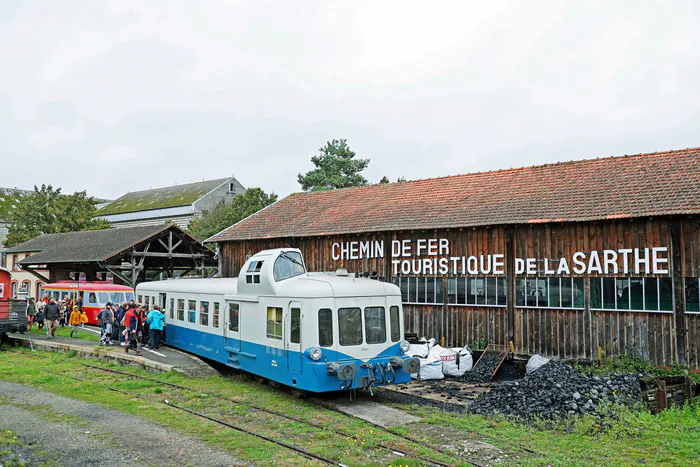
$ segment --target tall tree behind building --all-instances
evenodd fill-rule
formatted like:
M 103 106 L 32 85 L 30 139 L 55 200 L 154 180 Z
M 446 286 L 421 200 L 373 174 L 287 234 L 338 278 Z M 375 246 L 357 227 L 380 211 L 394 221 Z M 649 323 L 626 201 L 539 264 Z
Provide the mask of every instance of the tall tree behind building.
M 369 181 L 360 173 L 369 165 L 370 159 L 355 159 L 355 153 L 348 147 L 346 139 L 328 141 L 325 146 L 319 149 L 320 154 L 312 157 L 311 161 L 317 167 L 303 175 L 298 173 L 298 180 L 304 191 L 316 191 L 366 185 Z
M 189 233 L 197 239 L 202 241 L 240 221 L 269 205 L 277 201 L 278 196 L 274 193 L 267 194 L 261 188 L 249 188 L 242 194 L 236 195 L 233 199 L 231 203 L 219 203 L 210 211 L 203 211 L 202 217 L 194 218 L 189 224 L 187 229 Z
M 32 194 L 20 198 L 18 204 L 9 212 L 9 219 L 10 225 L 7 238 L 4 244 L 8 248 L 44 234 L 110 228 L 109 222 L 95 217 L 96 212 L 95 201 L 93 197 L 88 197 L 86 191 L 76 192 L 71 195 L 63 195 L 60 188 L 55 189 L 50 185 L 43 185 L 39 189 L 36 185 Z

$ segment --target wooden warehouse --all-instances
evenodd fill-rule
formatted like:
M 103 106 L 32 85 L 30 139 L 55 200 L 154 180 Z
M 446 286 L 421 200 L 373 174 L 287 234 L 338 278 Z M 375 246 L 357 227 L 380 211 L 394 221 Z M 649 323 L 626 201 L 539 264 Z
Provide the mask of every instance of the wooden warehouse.
M 339 268 L 398 284 L 403 295 L 406 331 L 427 337 L 445 338 L 449 346 L 481 342 L 504 344 L 512 340 L 518 353 L 577 359 L 594 359 L 600 346 L 608 353 L 636 352 L 660 366 L 679 361 L 700 369 L 700 148 L 659 153 L 570 162 L 406 182 L 291 195 L 207 240 L 220 243 L 220 270 L 225 277 L 236 276 L 247 257 L 265 248 L 300 247 L 310 271 L 329 271 Z

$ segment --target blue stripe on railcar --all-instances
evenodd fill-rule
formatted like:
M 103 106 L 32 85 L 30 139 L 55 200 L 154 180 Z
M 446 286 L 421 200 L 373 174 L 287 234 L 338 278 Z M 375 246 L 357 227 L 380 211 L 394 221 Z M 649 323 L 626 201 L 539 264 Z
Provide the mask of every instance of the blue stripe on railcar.
M 167 343 L 172 346 L 288 386 L 311 392 L 325 392 L 345 389 L 358 388 L 357 378 L 351 382 L 342 381 L 335 376 L 327 374 L 326 361 L 341 361 L 345 363 L 356 363 L 359 377 L 368 376 L 369 370 L 360 368 L 363 361 L 331 349 L 323 349 L 323 358 L 317 362 L 311 360 L 299 352 L 295 352 L 241 340 L 240 351 L 230 352 L 226 349 L 225 337 L 170 324 L 166 324 Z M 380 363 L 385 369 L 393 356 L 402 356 L 399 343 L 392 344 L 377 357 L 370 359 L 372 363 Z M 391 376 L 393 384 L 410 382 L 410 376 L 401 369 L 395 369 Z M 301 371 L 288 370 L 288 358 L 301 360 Z

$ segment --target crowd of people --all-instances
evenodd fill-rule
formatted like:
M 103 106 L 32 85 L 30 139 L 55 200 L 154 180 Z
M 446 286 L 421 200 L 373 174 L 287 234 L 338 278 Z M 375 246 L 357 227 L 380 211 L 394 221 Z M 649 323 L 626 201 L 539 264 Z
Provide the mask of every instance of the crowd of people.
M 98 314 L 98 323 L 101 329 L 100 345 L 110 346 L 116 344 L 123 346 L 126 353 L 132 350 L 141 356 L 141 350 L 144 346 L 154 350 L 159 348 L 164 339 L 165 321 L 165 316 L 157 305 L 150 310 L 132 300 L 128 303 L 114 304 L 108 302 L 103 310 Z M 81 310 L 80 301 L 75 301 L 67 295 L 61 300 L 46 296 L 35 302 L 34 298 L 29 299 L 27 305 L 27 314 L 29 322 L 29 331 L 36 324 L 40 330 L 45 328 L 48 338 L 54 338 L 58 327 L 70 326 L 70 337 L 78 338 L 80 329 L 89 321 L 85 312 Z

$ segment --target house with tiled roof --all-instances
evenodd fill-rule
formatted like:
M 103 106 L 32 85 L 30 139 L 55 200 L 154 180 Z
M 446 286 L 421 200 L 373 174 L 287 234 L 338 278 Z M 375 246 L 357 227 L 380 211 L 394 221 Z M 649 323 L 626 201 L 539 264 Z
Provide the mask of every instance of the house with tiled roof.
M 505 346 L 521 356 L 537 354 L 566 359 L 595 359 L 599 353 L 615 354 L 632 352 L 662 366 L 678 361 L 700 369 L 700 148 L 671 151 L 591 159 L 334 190 L 293 194 L 205 240 L 219 245 L 222 276 L 237 276 L 247 257 L 263 249 L 292 247 L 301 249 L 309 271 L 347 270 L 351 276 L 368 276 L 397 284 L 402 295 L 405 331 L 454 346 L 492 344 Z
M 190 221 L 195 217 L 201 215 L 203 210 L 212 210 L 219 202 L 230 202 L 235 195 L 244 193 L 245 189 L 235 177 L 231 177 L 132 192 L 127 193 L 119 198 L 103 206 L 98 210 L 97 215 L 107 220 L 116 228 L 153 225 L 159 225 L 171 222 L 182 228 L 186 228 Z

